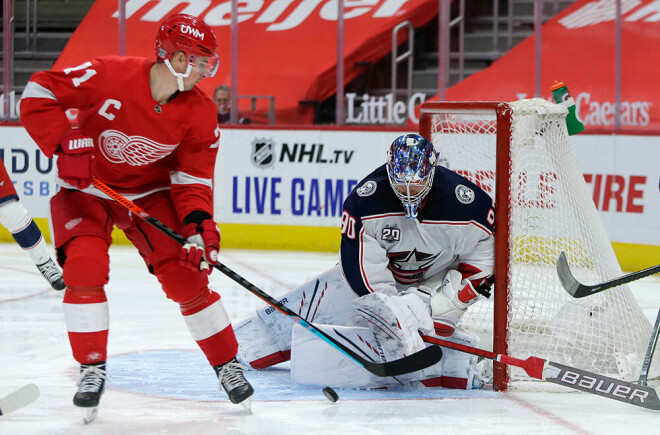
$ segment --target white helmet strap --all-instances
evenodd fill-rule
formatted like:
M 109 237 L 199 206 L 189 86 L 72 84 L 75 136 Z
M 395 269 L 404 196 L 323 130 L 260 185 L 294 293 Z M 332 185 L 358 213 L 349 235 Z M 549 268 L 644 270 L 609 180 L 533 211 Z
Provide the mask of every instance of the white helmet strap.
M 185 73 L 177 73 L 172 66 L 169 59 L 165 59 L 164 62 L 172 74 L 176 77 L 179 91 L 184 91 L 183 79 L 189 76 L 193 66 L 192 64 L 188 63 L 187 68 Z

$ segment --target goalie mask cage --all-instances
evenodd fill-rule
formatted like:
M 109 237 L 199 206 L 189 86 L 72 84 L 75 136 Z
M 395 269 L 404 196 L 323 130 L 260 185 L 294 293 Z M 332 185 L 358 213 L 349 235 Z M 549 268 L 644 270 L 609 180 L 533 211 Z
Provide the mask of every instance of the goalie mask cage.
M 420 134 L 432 141 L 439 156 L 439 163 L 471 180 L 482 188 L 494 199 L 496 211 L 495 238 L 495 281 L 492 298 L 484 298 L 468 309 L 458 326 L 481 336 L 484 347 L 492 343 L 492 351 L 523 359 L 536 356 L 597 373 L 632 380 L 639 376 L 652 327 L 628 287 L 624 286 L 580 299 L 574 299 L 561 287 L 555 268 L 556 259 L 561 251 L 566 252 L 572 270 L 581 282 L 590 283 L 601 282 L 621 275 L 621 270 L 573 153 L 565 124 L 566 108 L 540 99 L 529 99 L 511 103 L 491 102 L 425 102 L 420 109 Z M 521 370 L 494 363 L 494 387 L 499 390 L 507 389 L 511 380 L 532 380 Z

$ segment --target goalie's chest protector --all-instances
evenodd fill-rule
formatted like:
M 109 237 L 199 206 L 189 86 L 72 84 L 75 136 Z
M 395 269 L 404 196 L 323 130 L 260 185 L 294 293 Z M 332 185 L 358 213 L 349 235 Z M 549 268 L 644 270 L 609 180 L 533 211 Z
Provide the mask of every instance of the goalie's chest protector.
M 362 295 L 378 289 L 369 287 L 368 283 L 388 282 L 391 273 L 400 289 L 455 267 L 464 258 L 479 262 L 476 246 L 485 242 L 492 243 L 494 211 L 490 197 L 468 180 L 442 167 L 437 167 L 432 189 L 426 197 L 417 219 L 406 219 L 401 203 L 391 189 L 384 165 L 361 182 L 345 201 L 345 212 L 356 219 L 355 237 L 352 242 L 345 231 L 342 238 L 342 267 L 351 286 L 355 289 L 357 281 L 362 283 L 357 292 Z M 486 252 L 480 264 L 490 264 L 493 260 L 493 252 Z M 369 267 L 380 263 L 386 267 Z

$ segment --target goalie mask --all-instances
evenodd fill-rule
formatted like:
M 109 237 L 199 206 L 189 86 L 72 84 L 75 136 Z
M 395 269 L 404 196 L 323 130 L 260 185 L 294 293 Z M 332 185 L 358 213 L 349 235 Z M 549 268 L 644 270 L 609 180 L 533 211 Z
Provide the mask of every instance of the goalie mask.
M 213 77 L 218 69 L 219 61 L 216 38 L 212 29 L 202 20 L 191 15 L 183 14 L 176 14 L 167 18 L 161 25 L 156 38 L 155 51 L 157 55 L 166 65 L 170 71 L 177 79 L 179 90 L 183 91 L 183 79 L 189 76 L 194 67 L 204 77 Z M 172 55 L 178 51 L 182 51 L 186 56 L 188 66 L 184 73 L 179 73 L 175 71 L 170 62 Z
M 391 145 L 388 151 L 387 171 L 390 183 L 396 195 L 402 202 L 407 218 L 416 218 L 421 204 L 431 188 L 434 176 L 436 161 L 436 154 L 432 144 L 422 136 L 415 134 L 407 134 L 397 138 Z

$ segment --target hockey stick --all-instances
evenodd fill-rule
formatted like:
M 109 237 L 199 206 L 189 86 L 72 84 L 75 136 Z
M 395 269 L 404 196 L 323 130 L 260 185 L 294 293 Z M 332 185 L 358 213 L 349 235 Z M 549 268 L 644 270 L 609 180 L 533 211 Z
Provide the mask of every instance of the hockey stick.
M 28 384 L 24 386 L 4 397 L 0 398 L 0 416 L 6 415 L 32 403 L 39 397 L 39 388 L 34 384 Z
M 329 335 L 325 333 L 303 319 L 287 307 L 254 285 L 219 261 L 214 267 L 281 313 L 291 318 L 294 322 L 298 323 L 328 343 L 373 374 L 382 377 L 397 376 L 426 368 L 439 362 L 442 357 L 442 350 L 436 347 L 429 347 L 400 359 L 383 363 L 375 363 L 362 357 Z M 95 187 L 126 208 L 131 212 L 183 246 L 187 240 L 160 221 L 97 179 L 92 182 Z
M 660 330 L 660 310 L 657 316 L 645 357 L 640 375 L 639 382 L 640 385 L 645 386 L 647 385 L 647 380 L 650 367 L 657 343 Z
M 620 401 L 649 409 L 660 410 L 660 400 L 654 388 L 646 386 L 640 386 L 630 382 L 623 381 L 567 366 L 537 357 L 532 356 L 523 360 L 506 355 L 500 354 L 437 338 L 423 335 L 423 341 L 467 353 L 484 357 L 505 364 L 521 368 L 531 377 Z
M 622 276 L 599 284 L 591 285 L 585 285 L 579 282 L 574 276 L 570 270 L 565 253 L 561 252 L 557 260 L 556 267 L 558 276 L 561 283 L 565 290 L 575 298 L 581 298 L 593 294 L 634 281 L 660 272 L 660 265 L 653 266 L 649 268 Z

